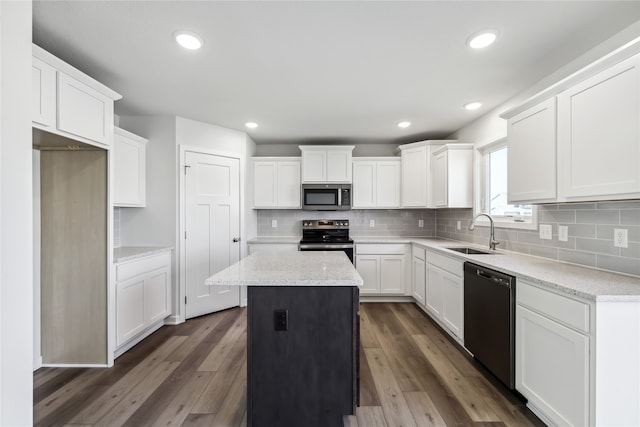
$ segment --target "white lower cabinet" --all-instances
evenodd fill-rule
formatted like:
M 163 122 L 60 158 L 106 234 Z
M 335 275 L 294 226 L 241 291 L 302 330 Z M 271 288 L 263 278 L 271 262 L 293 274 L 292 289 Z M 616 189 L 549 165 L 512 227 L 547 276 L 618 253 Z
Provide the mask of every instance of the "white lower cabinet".
M 116 264 L 116 347 L 121 347 L 132 342 L 137 342 L 162 325 L 161 321 L 171 313 L 171 250 L 137 259 Z
M 417 272 L 414 264 L 414 297 L 423 309 L 441 326 L 456 339 L 460 342 L 464 340 L 463 325 L 464 290 L 463 281 L 463 261 L 442 255 L 438 253 L 425 250 L 425 273 Z M 424 300 L 421 304 L 419 299 L 422 288 L 421 280 L 424 275 L 425 289 Z M 414 256 L 414 262 L 418 266 L 420 260 Z
M 413 252 L 412 273 L 412 296 L 417 303 L 423 306 L 425 305 L 426 297 L 426 286 L 425 249 L 413 245 L 412 252 Z
M 355 260 L 356 268 L 362 278 L 364 283 L 360 290 L 360 294 L 364 296 L 371 295 L 400 296 L 404 296 L 408 294 L 407 285 L 407 278 L 411 272 L 407 272 L 408 265 L 406 259 L 409 252 L 409 246 L 404 244 L 357 244 Z
M 516 389 L 526 397 L 532 410 L 551 423 L 560 426 L 591 426 L 589 410 L 590 390 L 590 312 L 588 304 L 553 293 L 528 284 L 522 280 L 517 282 L 516 295 Z

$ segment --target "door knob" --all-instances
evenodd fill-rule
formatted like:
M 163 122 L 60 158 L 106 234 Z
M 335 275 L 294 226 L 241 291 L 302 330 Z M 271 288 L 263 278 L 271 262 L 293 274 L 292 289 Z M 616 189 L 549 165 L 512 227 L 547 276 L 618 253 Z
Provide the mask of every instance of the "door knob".
M 240 242 L 240 238 L 238 237 L 234 237 L 232 241 L 235 243 L 236 243 Z

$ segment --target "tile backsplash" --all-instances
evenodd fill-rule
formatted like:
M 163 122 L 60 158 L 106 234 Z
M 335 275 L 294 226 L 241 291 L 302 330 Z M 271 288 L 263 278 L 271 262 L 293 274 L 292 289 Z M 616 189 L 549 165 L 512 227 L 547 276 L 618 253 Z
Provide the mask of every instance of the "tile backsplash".
M 301 236 L 301 220 L 306 219 L 348 219 L 350 223 L 350 235 L 355 236 L 435 236 L 436 214 L 434 210 L 361 210 L 339 211 L 313 211 L 291 210 L 258 210 L 258 236 Z M 276 220 L 276 228 L 272 227 L 272 220 Z M 423 227 L 418 226 L 419 220 L 423 220 Z M 369 226 L 372 219 L 375 226 Z
M 538 207 L 538 223 L 552 225 L 552 240 L 540 240 L 538 230 L 496 229 L 496 239 L 500 242 L 499 249 L 523 253 L 630 275 L 640 276 L 640 200 L 623 202 L 608 202 L 542 205 Z M 474 231 L 469 231 L 468 226 L 473 217 L 472 209 L 443 209 L 436 212 L 436 236 L 484 245 L 488 245 L 489 227 L 476 227 Z M 626 229 L 628 234 L 628 248 L 614 247 L 614 229 Z M 558 228 L 561 224 L 568 227 L 568 241 L 564 242 L 558 240 Z M 461 220 L 462 230 L 456 230 L 456 222 Z

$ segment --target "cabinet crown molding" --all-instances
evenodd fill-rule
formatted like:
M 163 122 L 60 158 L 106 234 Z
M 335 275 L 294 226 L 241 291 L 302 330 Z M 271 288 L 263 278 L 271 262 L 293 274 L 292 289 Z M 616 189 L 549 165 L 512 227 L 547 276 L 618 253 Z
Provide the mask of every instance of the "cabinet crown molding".
M 128 138 L 140 143 L 144 143 L 144 144 L 148 143 L 148 139 L 145 138 L 130 132 L 118 127 L 114 126 L 114 133 L 121 136 Z

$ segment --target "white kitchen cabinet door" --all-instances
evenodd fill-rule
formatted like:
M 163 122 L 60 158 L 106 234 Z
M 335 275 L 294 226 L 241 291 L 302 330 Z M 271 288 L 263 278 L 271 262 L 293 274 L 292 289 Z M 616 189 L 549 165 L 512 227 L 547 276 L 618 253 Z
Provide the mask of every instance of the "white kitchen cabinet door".
M 635 55 L 576 85 L 558 95 L 558 150 L 559 196 L 566 201 L 640 198 L 640 101 L 640 55 Z
M 425 307 L 426 279 L 425 260 L 414 256 L 413 259 L 413 275 L 412 279 L 413 287 L 413 292 L 412 294 L 417 303 Z
M 526 397 L 531 405 L 537 408 L 554 423 L 560 426 L 589 426 L 589 337 L 564 326 L 518 304 L 516 310 L 516 389 Z
M 74 135 L 85 138 L 106 146 L 110 146 L 113 132 L 113 100 L 107 97 L 96 90 L 61 72 L 57 72 L 57 80 L 57 128 L 61 131 Z
M 166 318 L 170 313 L 170 294 L 171 290 L 169 284 L 171 281 L 170 274 L 170 270 L 165 269 L 154 273 L 145 278 L 144 283 L 144 303 L 145 323 L 149 325 Z
M 473 145 L 469 144 L 459 144 L 446 144 L 439 148 L 434 149 L 432 157 L 432 183 L 433 203 L 438 208 L 468 208 L 472 207 L 473 199 Z
M 378 295 L 380 292 L 380 284 L 379 273 L 380 257 L 377 255 L 356 255 L 356 268 L 363 280 L 363 285 L 360 289 L 360 295 Z
M 376 166 L 375 197 L 376 201 L 375 205 L 379 208 L 400 208 L 401 178 L 401 162 L 398 158 L 397 160 L 386 160 L 378 161 Z
M 352 150 L 328 150 L 326 153 L 326 181 L 339 183 L 346 182 L 352 182 Z
M 427 265 L 426 270 L 426 305 L 427 311 L 431 313 L 436 319 L 442 319 L 443 302 L 444 280 L 443 272 L 440 270 L 431 266 Z
M 447 163 L 448 155 L 447 150 L 433 156 L 433 194 L 435 205 L 438 207 L 446 207 L 448 204 L 448 178 Z
M 56 124 L 56 71 L 53 67 L 34 57 L 32 60 L 32 121 L 40 125 L 44 128 L 55 128 Z
M 304 150 L 302 153 L 302 171 L 303 173 L 302 182 L 327 182 L 327 155 L 326 151 L 312 150 Z
M 146 326 L 145 322 L 144 307 L 145 303 L 144 298 L 144 293 L 145 283 L 143 278 L 138 278 L 118 283 L 117 282 L 116 291 L 116 345 L 120 346 L 143 330 Z
M 301 208 L 301 187 L 300 164 L 300 160 L 277 161 L 277 208 Z
M 254 173 L 254 201 L 253 206 L 256 208 L 273 208 L 277 206 L 278 184 L 278 168 L 277 161 L 261 161 L 253 161 Z
M 403 295 L 406 291 L 405 271 L 406 265 L 406 255 L 380 255 L 379 267 L 380 271 L 380 294 L 386 294 Z
M 525 203 L 551 201 L 556 198 L 556 98 L 553 97 L 509 119 L 508 126 L 507 154 L 508 158 L 508 203 Z
M 377 192 L 376 183 L 377 185 L 376 174 L 377 161 L 353 160 L 352 205 L 353 209 L 364 208 L 372 208 L 377 206 L 376 196 Z
M 401 150 L 402 168 L 402 207 L 428 207 L 427 192 L 428 194 L 428 147 L 425 145 Z
M 442 320 L 451 332 L 456 336 L 462 340 L 463 338 L 463 332 L 464 294 L 463 279 L 447 272 L 442 272 L 442 283 L 443 287 L 442 292 L 443 303 L 442 308 Z
M 114 206 L 129 207 L 144 207 L 146 203 L 146 148 L 147 140 L 131 133 L 115 127 L 114 132 L 113 157 L 113 181 L 114 185 L 113 202 Z

